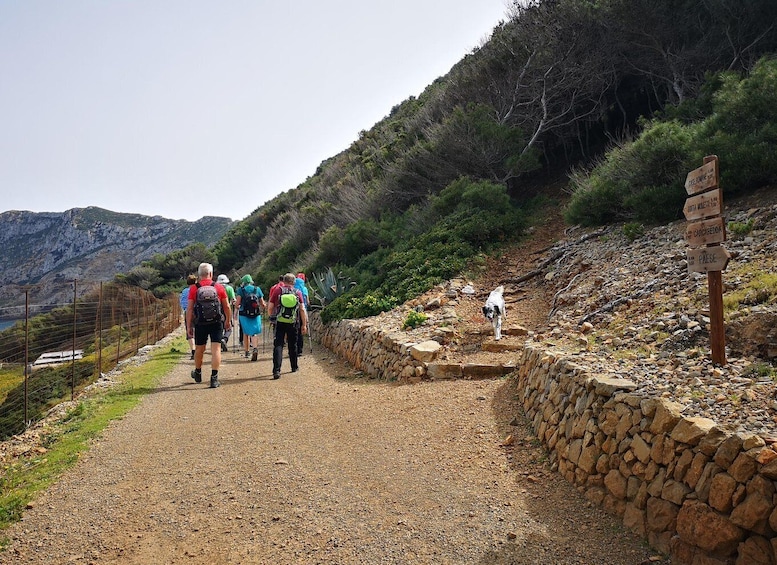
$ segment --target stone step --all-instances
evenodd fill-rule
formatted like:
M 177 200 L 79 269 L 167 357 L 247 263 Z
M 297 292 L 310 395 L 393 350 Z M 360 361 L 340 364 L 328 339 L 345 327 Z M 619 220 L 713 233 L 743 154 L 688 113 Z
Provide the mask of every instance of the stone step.
M 479 378 L 487 378 L 500 377 L 516 370 L 516 366 L 512 363 L 498 364 L 483 364 L 467 363 L 462 366 L 463 377 L 468 379 Z
M 522 351 L 524 347 L 524 342 L 513 342 L 502 340 L 500 341 L 490 340 L 482 343 L 481 346 L 481 350 L 495 353 L 510 352 Z
M 503 325 L 502 330 L 502 336 L 524 336 L 528 335 L 529 331 L 527 328 L 519 325 Z M 478 335 L 485 336 L 489 335 L 493 336 L 494 331 L 491 325 L 485 323 L 478 327 L 468 330 L 469 335 Z
M 427 365 L 427 374 L 430 379 L 440 380 L 462 378 L 468 379 L 501 377 L 516 370 L 515 364 L 511 363 L 490 364 L 472 363 L 431 363 Z

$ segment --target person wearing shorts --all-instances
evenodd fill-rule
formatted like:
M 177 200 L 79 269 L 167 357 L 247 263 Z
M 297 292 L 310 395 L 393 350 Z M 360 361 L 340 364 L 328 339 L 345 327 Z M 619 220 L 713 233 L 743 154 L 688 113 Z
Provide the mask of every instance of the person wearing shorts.
M 195 367 L 190 376 L 198 383 L 202 381 L 202 367 L 205 348 L 209 338 L 211 343 L 211 369 L 210 388 L 216 388 L 220 385 L 218 375 L 221 359 L 221 341 L 223 337 L 223 330 L 230 330 L 232 316 L 227 294 L 223 286 L 213 282 L 213 266 L 208 263 L 201 263 L 198 269 L 198 276 L 199 282 L 190 286 L 186 316 L 188 336 L 194 338 L 195 350 Z M 208 323 L 196 323 L 194 314 L 198 288 L 210 285 L 214 286 L 221 306 L 221 319 Z

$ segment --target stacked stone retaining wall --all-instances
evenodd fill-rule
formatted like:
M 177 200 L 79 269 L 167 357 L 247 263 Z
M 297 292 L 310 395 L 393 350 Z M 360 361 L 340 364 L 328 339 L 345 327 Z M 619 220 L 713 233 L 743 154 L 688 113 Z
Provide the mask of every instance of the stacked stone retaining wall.
M 620 516 L 627 527 L 647 538 L 652 547 L 672 555 L 676 562 L 698 565 L 732 564 L 749 565 L 777 563 L 777 515 L 775 493 L 777 474 L 777 454 L 759 435 L 726 433 L 708 419 L 681 416 L 682 406 L 662 398 L 649 398 L 635 393 L 636 385 L 627 379 L 597 378 L 573 362 L 537 346 L 526 345 L 520 365 L 517 385 L 524 409 L 542 443 L 548 448 L 554 467 L 592 501 Z
M 383 330 L 372 324 L 369 319 L 351 320 L 343 320 L 326 325 L 321 324 L 319 317 L 314 314 L 311 318 L 311 328 L 316 340 L 360 371 L 373 378 L 377 378 L 410 382 L 419 382 L 426 373 L 425 362 L 412 356 L 410 349 L 416 343 L 409 343 L 404 333 Z
M 652 398 L 639 394 L 636 384 L 627 379 L 595 377 L 574 361 L 528 341 L 522 352 L 516 378 L 517 394 L 538 438 L 548 450 L 553 467 L 590 500 L 620 517 L 626 527 L 646 538 L 653 548 L 672 555 L 674 562 L 695 565 L 777 565 L 777 452 L 756 434 L 728 434 L 709 419 L 682 416 L 682 406 L 662 398 Z M 324 327 L 314 316 L 313 327 L 316 340 L 370 377 L 415 382 L 425 379 L 465 376 L 461 367 L 442 370 L 429 362 L 435 355 L 417 354 L 403 333 L 381 330 L 366 320 L 344 320 Z

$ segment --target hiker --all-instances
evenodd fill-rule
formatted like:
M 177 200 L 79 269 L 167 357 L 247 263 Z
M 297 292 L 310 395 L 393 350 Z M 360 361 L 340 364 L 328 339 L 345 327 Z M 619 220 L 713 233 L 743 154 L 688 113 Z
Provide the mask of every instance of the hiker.
M 234 313 L 236 300 L 235 291 L 230 284 L 229 277 L 225 274 L 219 274 L 216 282 L 222 285 L 226 291 L 231 311 Z M 228 330 L 224 329 L 221 345 L 222 352 L 228 352 L 228 341 L 233 329 Z
M 296 274 L 294 285 L 294 287 L 301 292 L 303 299 L 302 306 L 308 314 L 309 309 L 309 292 L 306 285 L 306 277 L 303 271 Z M 302 355 L 304 342 L 301 326 L 298 319 L 297 328 L 297 353 L 298 357 Z
M 271 287 L 268 296 L 272 296 L 273 292 L 278 288 L 279 288 L 283 286 L 284 275 L 280 275 L 277 283 Z
M 198 270 L 198 281 L 190 286 L 186 316 L 188 336 L 194 338 L 195 350 L 195 368 L 191 373 L 192 378 L 199 384 L 202 380 L 202 367 L 205 348 L 209 337 L 211 342 L 211 367 L 210 388 L 217 388 L 220 384 L 218 377 L 218 372 L 221 360 L 221 342 L 223 335 L 222 327 L 228 331 L 231 330 L 231 311 L 226 291 L 222 285 L 213 282 L 213 266 L 208 263 L 200 263 Z
M 283 354 L 284 340 L 287 341 L 291 372 L 298 372 L 297 339 L 296 317 L 300 317 L 301 332 L 304 336 L 307 331 L 307 311 L 299 305 L 303 303 L 302 293 L 294 287 L 295 277 L 293 273 L 288 273 L 283 276 L 283 284 L 274 286 L 270 298 L 268 309 L 271 322 L 275 324 L 275 330 L 273 354 L 273 379 L 279 379 Z
M 191 352 L 190 360 L 194 360 L 195 352 L 194 337 L 189 337 L 188 324 L 186 314 L 188 306 L 188 298 L 191 285 L 195 284 L 197 279 L 195 275 L 188 275 L 186 283 L 186 287 L 181 291 L 180 300 L 180 305 L 183 312 L 185 329 L 187 336 L 187 340 L 189 344 Z
M 261 288 L 255 286 L 251 275 L 247 274 L 242 277 L 240 286 L 236 292 L 236 304 L 239 314 L 239 322 L 243 337 L 243 345 L 246 359 L 249 355 L 249 349 L 251 352 L 251 362 L 258 360 L 258 337 L 262 330 L 261 319 L 261 314 L 266 305 Z

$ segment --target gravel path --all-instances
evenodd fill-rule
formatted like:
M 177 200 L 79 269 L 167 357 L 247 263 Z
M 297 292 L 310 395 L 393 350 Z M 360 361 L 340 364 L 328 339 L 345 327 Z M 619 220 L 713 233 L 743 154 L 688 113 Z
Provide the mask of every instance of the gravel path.
M 654 552 L 581 496 L 545 465 L 543 454 L 523 423 L 515 424 L 510 380 L 437 382 L 405 387 L 347 377 L 350 370 L 320 350 L 301 357 L 301 371 L 291 375 L 286 361 L 281 380 L 272 380 L 269 350 L 256 364 L 226 353 L 219 390 L 190 380 L 191 362 L 183 360 L 135 410 L 111 426 L 74 469 L 35 501 L 22 521 L 3 533 L 12 540 L 0 561 L 11 564 L 209 564 L 362 563 L 629 564 L 644 563 Z

